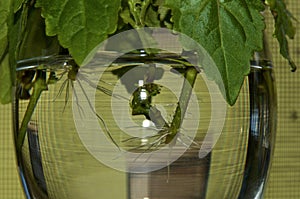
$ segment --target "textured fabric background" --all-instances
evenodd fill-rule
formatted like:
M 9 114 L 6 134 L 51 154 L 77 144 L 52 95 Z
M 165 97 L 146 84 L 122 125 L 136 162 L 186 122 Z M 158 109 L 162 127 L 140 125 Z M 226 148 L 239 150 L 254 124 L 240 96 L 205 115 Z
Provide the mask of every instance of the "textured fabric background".
M 291 51 L 296 62 L 299 66 L 298 72 L 290 74 L 287 62 L 280 57 L 278 53 L 278 46 L 273 38 L 269 38 L 270 47 L 273 55 L 273 60 L 276 74 L 278 98 L 278 127 L 275 152 L 265 199 L 300 199 L 300 113 L 300 105 L 299 101 L 300 95 L 300 34 L 298 34 L 293 43 L 290 43 Z M 15 159 L 14 146 L 12 138 L 10 105 L 0 105 L 0 199 L 24 199 L 17 171 Z M 296 0 L 287 0 L 288 6 L 296 18 L 300 19 L 300 3 Z M 270 21 L 269 26 L 274 26 Z
M 278 46 L 274 39 L 270 38 L 270 46 L 273 56 L 274 65 L 276 74 L 278 101 L 278 117 L 277 134 L 274 158 L 267 190 L 266 197 L 268 199 L 283 199 L 287 198 L 292 199 L 296 199 L 300 198 L 300 129 L 300 105 L 299 101 L 300 97 L 300 72 L 299 67 L 297 73 L 291 73 L 287 68 L 287 62 L 278 55 Z M 296 24 L 298 33 L 294 41 L 290 44 L 291 52 L 298 66 L 300 66 L 300 34 L 299 23 Z M 287 0 L 288 7 L 297 19 L 300 19 L 300 2 L 297 0 Z M 271 26 L 274 25 L 270 23 Z

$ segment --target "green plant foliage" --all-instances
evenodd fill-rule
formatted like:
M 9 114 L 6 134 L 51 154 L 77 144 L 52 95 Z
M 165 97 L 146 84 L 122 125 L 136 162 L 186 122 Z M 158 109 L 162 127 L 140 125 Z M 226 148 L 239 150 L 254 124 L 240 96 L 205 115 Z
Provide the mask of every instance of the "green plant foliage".
M 82 0 L 37 0 L 36 7 L 42 7 L 42 15 L 45 19 L 46 23 L 46 32 L 48 36 L 53 36 L 57 35 L 60 43 L 65 49 L 66 47 L 80 66 L 87 56 L 98 44 L 106 39 L 108 35 L 115 32 L 118 24 L 118 14 L 121 4 L 121 0 L 115 0 L 111 1 L 103 0 L 94 0 L 90 1 Z
M 280 52 L 282 56 L 288 60 L 292 71 L 296 71 L 296 65 L 292 59 L 289 52 L 288 42 L 287 37 L 291 39 L 293 39 L 296 33 L 296 29 L 293 25 L 292 20 L 296 20 L 293 16 L 287 9 L 285 4 L 283 0 L 268 0 L 267 2 L 274 17 L 275 23 L 275 29 L 274 34 L 278 41 L 280 45 Z
M 234 0 L 221 1 L 219 0 L 193 0 L 189 1 L 171 0 L 166 0 L 167 4 L 175 10 L 174 14 L 175 28 L 179 31 L 187 35 L 193 39 L 206 49 L 216 64 L 221 74 L 222 78 L 221 82 L 212 74 L 207 74 L 220 84 L 224 84 L 226 94 L 226 98 L 229 104 L 234 104 L 237 98 L 241 86 L 244 80 L 244 76 L 249 73 L 250 65 L 249 61 L 252 56 L 254 51 L 259 51 L 262 47 L 262 35 L 264 26 L 263 18 L 259 12 L 264 9 L 263 5 L 261 1 L 245 0 L 238 1 Z M 204 68 L 210 66 L 203 66 Z
M 219 84 L 225 86 L 224 96 L 230 106 L 235 103 L 245 76 L 250 72 L 250 61 L 254 51 L 262 50 L 263 32 L 265 25 L 261 12 L 268 6 L 274 16 L 275 24 L 274 34 L 280 45 L 280 52 L 290 63 L 292 71 L 296 71 L 296 66 L 289 53 L 288 38 L 293 39 L 296 31 L 293 23 L 294 17 L 287 9 L 284 0 L 151 0 L 92 0 L 88 1 L 84 0 L 0 0 L 0 77 L 0 103 L 7 103 L 11 101 L 11 91 L 15 77 L 16 60 L 31 57 L 28 50 L 24 50 L 24 46 L 36 46 L 30 51 L 39 55 L 40 49 L 49 48 L 50 43 L 54 54 L 62 47 L 67 49 L 78 65 L 83 65 L 88 56 L 96 46 L 111 35 L 133 28 L 152 27 L 162 27 L 176 30 L 189 36 L 203 47 L 212 58 L 221 74 L 221 78 L 216 75 L 215 71 L 211 71 L 209 66 L 204 64 L 207 75 Z M 194 44 L 183 41 L 183 45 L 189 50 L 194 48 Z M 143 44 L 148 41 L 143 34 L 137 34 Z M 45 27 L 39 25 L 45 23 Z
M 11 102 L 12 91 L 11 84 L 11 77 L 9 65 L 9 58 L 8 54 L 4 54 L 6 55 L 4 56 L 1 63 L 0 64 L 0 100 L 2 104 L 5 104 Z
M 0 53 L 0 102 L 3 103 L 9 103 L 11 100 L 11 89 L 12 85 L 11 78 L 11 72 L 9 64 L 8 47 L 8 28 L 9 30 L 8 24 L 10 13 L 11 0 L 0 0 Z

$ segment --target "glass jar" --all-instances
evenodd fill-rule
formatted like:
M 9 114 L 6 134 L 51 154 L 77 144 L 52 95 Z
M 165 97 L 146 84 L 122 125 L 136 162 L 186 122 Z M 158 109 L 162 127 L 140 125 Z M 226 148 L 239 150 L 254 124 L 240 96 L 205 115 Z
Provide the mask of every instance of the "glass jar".
M 79 67 L 67 51 L 59 46 L 56 38 L 45 36 L 43 20 L 39 18 L 33 22 L 42 27 L 39 32 L 29 32 L 23 39 L 20 46 L 16 80 L 17 84 L 13 105 L 15 142 L 20 175 L 27 198 L 97 198 L 140 199 L 173 198 L 184 199 L 199 198 L 203 199 L 216 198 L 259 198 L 263 193 L 274 145 L 276 114 L 276 95 L 271 62 L 257 55 L 251 63 L 251 72 L 245 79 L 235 106 L 228 106 L 222 95 L 222 88 L 207 77 L 205 71 L 197 61 L 199 53 L 183 51 L 170 32 L 157 32 L 156 39 L 161 46 L 146 46 L 137 42 L 127 49 L 119 45 L 120 40 L 126 40 L 126 35 L 137 34 L 134 29 L 109 38 L 107 42 L 100 45 L 86 61 L 84 66 Z M 28 18 L 40 16 L 38 10 Z

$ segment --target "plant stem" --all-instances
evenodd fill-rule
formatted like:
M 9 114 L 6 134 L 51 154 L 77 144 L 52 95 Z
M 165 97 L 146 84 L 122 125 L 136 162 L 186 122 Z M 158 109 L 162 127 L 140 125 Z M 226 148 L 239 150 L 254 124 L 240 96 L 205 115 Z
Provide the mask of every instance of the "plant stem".
M 185 77 L 178 104 L 176 108 L 175 114 L 174 114 L 172 122 L 170 126 L 169 133 L 166 139 L 165 144 L 169 144 L 178 133 L 183 120 L 189 103 L 190 98 L 194 85 L 198 72 L 196 68 L 194 67 L 189 67 L 185 73 Z
M 17 152 L 20 152 L 24 142 L 25 137 L 27 130 L 28 124 L 30 121 L 33 114 L 35 108 L 42 92 L 48 89 L 47 87 L 46 80 L 46 72 L 44 71 L 38 70 L 36 76 L 35 82 L 33 84 L 33 91 L 31 96 L 23 119 L 20 127 L 19 132 L 17 136 L 17 141 L 16 145 L 17 149 Z

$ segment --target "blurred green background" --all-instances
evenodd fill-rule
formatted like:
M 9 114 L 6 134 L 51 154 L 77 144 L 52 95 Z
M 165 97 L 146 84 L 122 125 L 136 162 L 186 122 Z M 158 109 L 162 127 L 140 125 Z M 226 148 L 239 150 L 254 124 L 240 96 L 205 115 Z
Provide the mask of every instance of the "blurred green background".
M 300 105 L 299 100 L 300 98 L 300 32 L 297 36 L 290 44 L 291 52 L 299 68 L 296 73 L 291 73 L 287 62 L 279 56 L 279 48 L 274 38 L 272 38 L 272 21 L 269 15 L 267 18 L 269 29 L 269 42 L 271 51 L 273 55 L 273 59 L 277 84 L 278 102 L 278 117 L 277 134 L 275 152 L 269 180 L 265 196 L 266 199 L 300 199 Z M 14 149 L 11 119 L 11 105 L 0 105 L 0 199 L 22 199 L 24 198 L 17 171 Z M 298 0 L 287 0 L 288 7 L 297 19 L 300 19 L 300 4 Z M 299 23 L 296 23 L 297 29 L 299 29 Z

